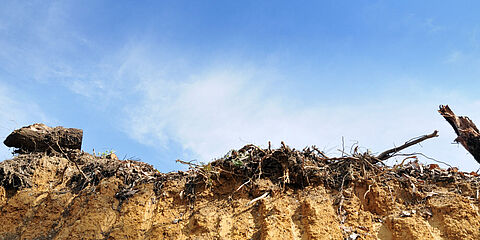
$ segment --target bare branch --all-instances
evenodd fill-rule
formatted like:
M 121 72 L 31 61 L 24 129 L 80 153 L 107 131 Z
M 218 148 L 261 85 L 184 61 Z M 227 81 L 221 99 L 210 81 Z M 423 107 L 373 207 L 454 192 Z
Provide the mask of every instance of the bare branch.
M 378 155 L 377 158 L 378 159 L 381 161 L 383 161 L 389 158 L 390 158 L 400 151 L 409 147 L 417 144 L 421 142 L 430 138 L 437 137 L 438 137 L 438 132 L 436 129 L 433 133 L 426 135 L 421 136 L 417 138 L 410 140 L 406 142 L 402 145 L 398 147 L 393 148 L 385 151 Z

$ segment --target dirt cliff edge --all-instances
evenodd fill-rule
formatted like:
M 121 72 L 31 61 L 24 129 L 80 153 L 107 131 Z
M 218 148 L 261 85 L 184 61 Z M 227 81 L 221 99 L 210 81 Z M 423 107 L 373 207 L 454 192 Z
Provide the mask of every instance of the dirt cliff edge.
M 383 239 L 480 239 L 479 192 L 478 176 L 473 173 L 462 173 L 453 168 L 446 170 L 434 165 L 422 165 L 415 161 L 392 167 L 370 161 L 368 155 L 356 153 L 342 159 L 327 158 L 311 149 L 293 150 L 285 146 L 277 150 L 263 149 L 250 145 L 236 151 L 229 152 L 226 156 L 207 165 L 191 165 L 191 170 L 184 172 L 160 173 L 146 163 L 127 160 L 123 161 L 107 156 L 94 156 L 77 150 L 62 154 L 50 154 L 38 153 L 22 154 L 0 163 L 0 239 Z

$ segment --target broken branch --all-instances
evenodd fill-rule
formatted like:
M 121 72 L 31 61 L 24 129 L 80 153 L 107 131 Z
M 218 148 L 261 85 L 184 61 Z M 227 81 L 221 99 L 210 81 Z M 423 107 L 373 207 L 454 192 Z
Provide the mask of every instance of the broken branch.
M 410 140 L 406 142 L 402 145 L 398 147 L 393 148 L 385 151 L 378 155 L 377 158 L 378 159 L 381 161 L 383 161 L 389 158 L 390 158 L 400 151 L 409 147 L 417 144 L 427 139 L 435 137 L 438 137 L 438 132 L 436 129 L 433 133 L 426 135 L 421 136 L 417 138 Z
M 456 116 L 453 112 L 448 105 L 440 105 L 440 109 L 438 111 L 453 128 L 458 137 L 454 141 L 461 144 L 466 150 L 472 154 L 476 161 L 480 163 L 480 132 L 472 120 L 465 116 Z

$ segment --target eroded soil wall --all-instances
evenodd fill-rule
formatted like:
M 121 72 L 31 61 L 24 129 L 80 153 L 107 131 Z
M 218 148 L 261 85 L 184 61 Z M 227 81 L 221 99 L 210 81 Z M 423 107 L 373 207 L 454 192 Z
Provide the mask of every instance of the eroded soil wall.
M 77 168 L 65 158 L 41 156 L 31 161 L 35 166 L 30 186 L 16 191 L 0 187 L 0 239 L 380 239 L 384 240 L 397 239 L 480 239 L 479 201 L 470 195 L 478 189 L 464 187 L 465 194 L 454 193 L 450 185 L 440 186 L 421 194 L 394 182 L 388 185 L 366 180 L 354 182 L 340 192 L 317 185 L 295 190 L 276 185 L 267 179 L 256 179 L 254 191 L 234 178 L 220 178 L 214 186 L 195 189 L 194 199 L 185 197 L 185 184 L 188 179 L 180 177 L 169 179 L 162 183 L 162 192 L 156 192 L 154 183 L 141 184 L 135 187 L 134 194 L 126 198 L 119 198 L 117 194 L 125 181 L 115 176 L 99 179 L 97 184 L 76 191 L 67 185 L 69 179 L 78 174 Z M 250 201 L 267 193 L 266 197 L 254 202 Z

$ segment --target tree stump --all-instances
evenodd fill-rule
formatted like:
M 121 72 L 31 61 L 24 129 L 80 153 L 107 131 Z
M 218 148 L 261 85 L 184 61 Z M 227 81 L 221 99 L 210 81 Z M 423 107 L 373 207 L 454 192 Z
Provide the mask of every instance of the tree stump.
M 59 126 L 54 128 L 46 126 L 45 124 L 38 123 L 15 130 L 5 139 L 4 144 L 9 147 L 18 148 L 14 151 L 17 153 L 46 152 L 50 152 L 53 150 L 59 152 L 69 149 L 81 149 L 83 134 L 83 130 L 72 128 L 66 128 Z
M 453 128 L 458 137 L 454 141 L 461 144 L 475 159 L 480 164 L 480 132 L 472 120 L 465 116 L 456 116 L 453 112 L 448 105 L 440 105 L 439 112 Z

